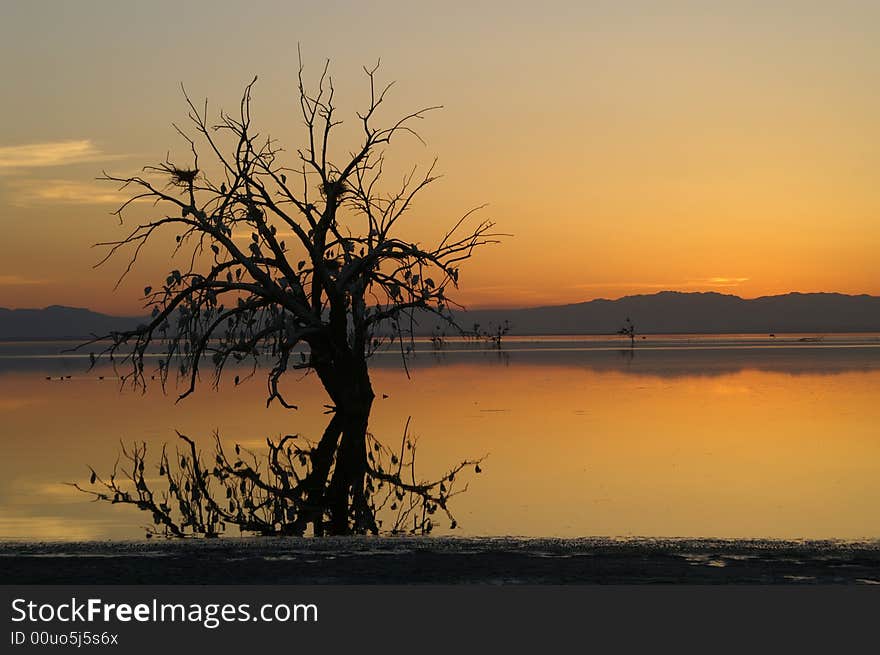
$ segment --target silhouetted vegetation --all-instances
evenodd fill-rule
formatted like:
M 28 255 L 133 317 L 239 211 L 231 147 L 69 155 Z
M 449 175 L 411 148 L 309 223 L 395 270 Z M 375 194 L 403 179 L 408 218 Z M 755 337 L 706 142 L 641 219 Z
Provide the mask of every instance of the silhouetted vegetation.
M 317 444 L 298 435 L 286 435 L 278 440 L 266 439 L 267 453 L 260 454 L 236 444 L 228 455 L 216 433 L 212 453 L 203 454 L 192 439 L 178 432 L 182 445 L 170 453 L 164 444 L 155 466 L 147 461 L 148 445 L 142 442 L 122 447 L 122 459 L 106 479 L 92 469 L 88 487 L 74 485 L 77 489 L 94 497 L 96 501 L 132 505 L 151 514 L 153 525 L 147 527 L 146 536 L 186 537 L 190 536 L 219 537 L 230 528 L 258 535 L 304 535 L 309 526 L 316 526 L 319 536 L 330 519 L 326 505 L 317 501 L 315 491 L 320 489 L 322 473 L 315 471 Z M 416 440 L 409 432 L 408 420 L 400 445 L 394 450 L 385 446 L 368 433 L 366 438 L 368 471 L 364 492 L 366 520 L 375 521 L 377 529 L 389 534 L 429 534 L 440 515 L 445 516 L 451 529 L 458 524 L 449 507 L 450 499 L 467 490 L 467 484 L 456 490 L 456 484 L 471 469 L 479 473 L 481 460 L 464 460 L 434 482 L 416 479 Z
M 497 349 L 501 349 L 504 336 L 508 334 L 512 326 L 506 319 L 504 322 L 496 325 L 490 322 L 488 328 L 483 329 L 480 323 L 474 323 L 472 330 L 464 331 L 459 331 L 459 336 L 463 337 L 466 343 L 488 345 Z M 434 351 L 440 351 L 445 347 L 448 337 L 447 332 L 436 325 L 432 330 L 430 341 Z
M 432 332 L 430 339 L 432 346 L 435 351 L 442 349 L 445 343 L 446 337 L 446 332 L 435 326 Z
M 116 212 L 120 219 L 135 201 L 149 200 L 157 212 L 120 240 L 102 244 L 110 249 L 104 261 L 123 251 L 130 252 L 123 276 L 131 271 L 143 246 L 164 229 L 175 233 L 175 253 L 184 254 L 189 267 L 170 271 L 163 283 L 143 289 L 151 319 L 133 330 L 111 333 L 102 355 L 110 355 L 123 383 L 146 387 L 148 352 L 161 352 L 155 377 L 165 386 L 170 377 L 183 384 L 182 400 L 207 376 L 216 385 L 234 374 L 233 383 L 267 369 L 267 402 L 295 409 L 280 385 L 286 372 L 315 373 L 329 396 L 331 420 L 319 441 L 306 449 L 287 439 L 271 442 L 261 478 L 254 459 L 248 464 L 229 463 L 217 440 L 214 464 L 201 461 L 192 442 L 175 470 L 163 452 L 159 464 L 169 488 L 160 502 L 144 474 L 145 446 L 127 450 L 134 490 L 123 491 L 112 476 L 97 499 L 134 504 L 157 517 L 163 533 L 177 535 L 172 526 L 209 536 L 229 522 L 259 534 L 300 533 L 309 522 L 315 534 L 378 533 L 376 489 L 417 499 L 414 506 L 445 509 L 450 477 L 429 483 L 403 482 L 403 455 L 393 454 L 381 465 L 375 457 L 388 451 L 366 431 L 374 396 L 368 365 L 369 357 L 382 347 L 399 348 L 404 367 L 418 316 L 430 312 L 457 329 L 448 292 L 458 287 L 460 266 L 479 247 L 498 241 L 491 221 L 473 221 L 475 209 L 452 221 L 450 229 L 432 246 L 398 237 L 398 228 L 411 211 L 417 194 L 437 179 L 434 163 L 421 174 L 414 167 L 391 193 L 382 190 L 385 151 L 392 138 L 419 137 L 412 126 L 437 107 L 426 107 L 377 127 L 378 114 L 391 85 L 377 86 L 376 68 L 365 69 L 369 102 L 357 116 L 361 137 L 344 160 L 333 163 L 337 118 L 333 82 L 325 65 L 313 93 L 308 91 L 299 67 L 299 107 L 305 126 L 305 143 L 293 161 L 286 161 L 280 145 L 252 128 L 251 97 L 256 79 L 246 87 L 236 116 L 220 111 L 218 124 L 209 122 L 207 104 L 198 108 L 185 93 L 193 136 L 178 128 L 191 152 L 191 161 L 146 167 L 144 176 L 103 176 L 133 194 Z M 391 502 L 403 508 L 404 497 Z
M 504 322 L 496 325 L 490 324 L 488 329 L 483 334 L 483 338 L 494 347 L 498 349 L 502 348 L 502 339 L 509 333 L 511 326 L 509 322 L 505 320 Z
M 618 330 L 617 334 L 629 337 L 631 344 L 631 348 L 634 348 L 635 339 L 636 335 L 636 331 L 634 325 L 629 317 L 626 317 L 625 322 L 623 327 Z
M 475 341 L 484 343 L 498 349 L 502 347 L 503 338 L 508 334 L 512 326 L 509 321 L 506 320 L 501 323 L 496 324 L 491 322 L 485 328 L 479 323 L 474 323 L 472 330 L 465 335 Z

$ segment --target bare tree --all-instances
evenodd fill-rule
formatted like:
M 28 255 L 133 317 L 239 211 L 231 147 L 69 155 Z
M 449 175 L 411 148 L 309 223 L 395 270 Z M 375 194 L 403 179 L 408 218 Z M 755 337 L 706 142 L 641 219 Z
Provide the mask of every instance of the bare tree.
M 631 345 L 631 349 L 634 349 L 634 345 L 635 341 L 636 331 L 633 323 L 629 317 L 626 317 L 623 327 L 620 328 L 617 333 L 618 335 L 625 336 L 630 338 Z
M 480 337 L 497 349 L 502 349 L 502 340 L 509 332 L 512 326 L 508 320 L 503 321 L 505 322 L 494 325 L 490 322 L 488 329 L 478 333 Z
M 451 223 L 449 231 L 433 245 L 419 244 L 397 235 L 418 194 L 437 178 L 434 164 L 420 174 L 415 167 L 391 193 L 383 190 L 384 151 L 393 139 L 407 135 L 419 138 L 413 125 L 436 107 L 426 107 L 379 127 L 377 115 L 392 84 L 378 86 L 375 69 L 364 68 L 370 96 L 365 109 L 357 114 L 361 138 L 343 161 L 334 163 L 330 148 L 339 123 L 327 62 L 313 93 L 308 92 L 299 66 L 299 106 L 305 126 L 304 145 L 286 166 L 281 146 L 252 128 L 250 99 L 256 78 L 246 87 L 236 116 L 220 111 L 218 124 L 209 122 L 207 102 L 199 109 L 184 91 L 192 134 L 175 126 L 190 148 L 193 160 L 183 165 L 168 160 L 133 177 L 103 176 L 134 193 L 116 212 L 121 220 L 134 201 L 152 200 L 157 216 L 137 225 L 121 240 L 100 244 L 110 249 L 102 262 L 121 252 L 129 253 L 124 275 L 131 270 L 145 244 L 162 229 L 175 230 L 178 250 L 187 253 L 188 269 L 170 271 L 163 284 L 143 289 L 151 320 L 133 330 L 111 334 L 102 355 L 111 355 L 125 383 L 146 386 L 147 351 L 162 351 L 157 376 L 164 386 L 171 375 L 183 383 L 182 399 L 194 391 L 207 370 L 216 386 L 231 363 L 250 362 L 249 376 L 266 366 L 268 402 L 296 409 L 279 386 L 286 371 L 314 371 L 328 394 L 331 419 L 320 440 L 308 450 L 308 472 L 288 480 L 302 499 L 295 525 L 312 524 L 315 533 L 345 534 L 378 531 L 370 488 L 375 480 L 400 487 L 404 480 L 371 462 L 367 427 L 374 396 L 367 361 L 381 347 L 399 348 L 402 355 L 421 313 L 430 312 L 455 325 L 447 292 L 458 286 L 459 266 L 480 246 L 498 242 L 491 221 L 474 219 L 475 208 Z M 203 170 L 202 156 L 208 157 L 218 173 Z

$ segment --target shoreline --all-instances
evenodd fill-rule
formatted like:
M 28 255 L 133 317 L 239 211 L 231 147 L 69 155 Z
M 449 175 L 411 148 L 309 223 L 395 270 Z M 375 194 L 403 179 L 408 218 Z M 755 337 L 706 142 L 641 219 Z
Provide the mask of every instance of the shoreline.
M 0 577 L 4 584 L 557 584 L 880 584 L 880 540 L 861 541 L 730 539 L 577 538 L 573 539 L 497 537 L 474 538 L 426 537 L 332 537 L 328 538 L 231 538 L 216 540 L 93 542 L 0 542 Z

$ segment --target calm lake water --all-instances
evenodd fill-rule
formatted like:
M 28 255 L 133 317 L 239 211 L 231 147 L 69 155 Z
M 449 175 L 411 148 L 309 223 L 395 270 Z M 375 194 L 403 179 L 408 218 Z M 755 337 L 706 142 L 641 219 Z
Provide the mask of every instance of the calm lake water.
M 399 441 L 408 415 L 419 442 L 419 471 L 426 477 L 440 473 L 461 458 L 488 455 L 480 475 L 470 474 L 470 491 L 454 500 L 460 535 L 841 538 L 880 538 L 880 337 L 876 336 L 727 336 L 651 337 L 630 350 L 620 340 L 605 337 L 509 339 L 501 352 L 453 342 L 437 354 L 424 342 L 408 360 L 411 379 L 406 378 L 398 353 L 379 354 L 374 360 L 375 405 L 370 430 L 386 442 Z M 265 379 L 212 389 L 208 383 L 180 404 L 154 384 L 146 394 L 121 388 L 106 366 L 86 373 L 87 356 L 58 356 L 67 343 L 0 343 L 0 539 L 140 539 L 148 518 L 132 508 L 96 504 L 63 483 L 87 480 L 89 463 L 102 472 L 112 468 L 121 441 L 147 440 L 155 452 L 179 430 L 209 447 L 215 429 L 224 440 L 259 449 L 267 437 L 296 432 L 317 439 L 325 424 L 323 391 L 312 377 L 288 380 L 286 395 L 302 409 L 265 408 Z

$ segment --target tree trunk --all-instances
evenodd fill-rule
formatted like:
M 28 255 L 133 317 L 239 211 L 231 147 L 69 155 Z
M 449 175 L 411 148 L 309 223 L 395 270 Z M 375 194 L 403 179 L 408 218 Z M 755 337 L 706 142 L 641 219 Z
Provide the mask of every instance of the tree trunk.
M 311 471 L 304 481 L 303 485 L 306 495 L 304 512 L 298 517 L 294 532 L 298 534 L 303 534 L 309 524 L 313 525 L 314 536 L 320 536 L 324 535 L 324 516 L 326 509 L 325 493 L 327 481 L 342 431 L 341 420 L 338 415 L 334 415 L 327 427 L 317 447 L 312 451 L 311 460 Z
M 341 437 L 335 452 L 335 464 L 324 502 L 330 516 L 329 533 L 337 535 L 378 531 L 364 488 L 367 471 L 367 449 L 366 436 L 370 413 L 374 397 L 366 363 L 356 361 L 317 371 L 335 406 L 333 422 Z
M 342 435 L 337 453 L 336 464 L 328 491 L 330 516 L 330 533 L 335 535 L 370 532 L 377 532 L 375 521 L 365 493 L 365 480 L 367 472 L 367 451 L 366 434 L 371 402 L 356 409 L 349 409 L 341 412 L 342 428 Z

